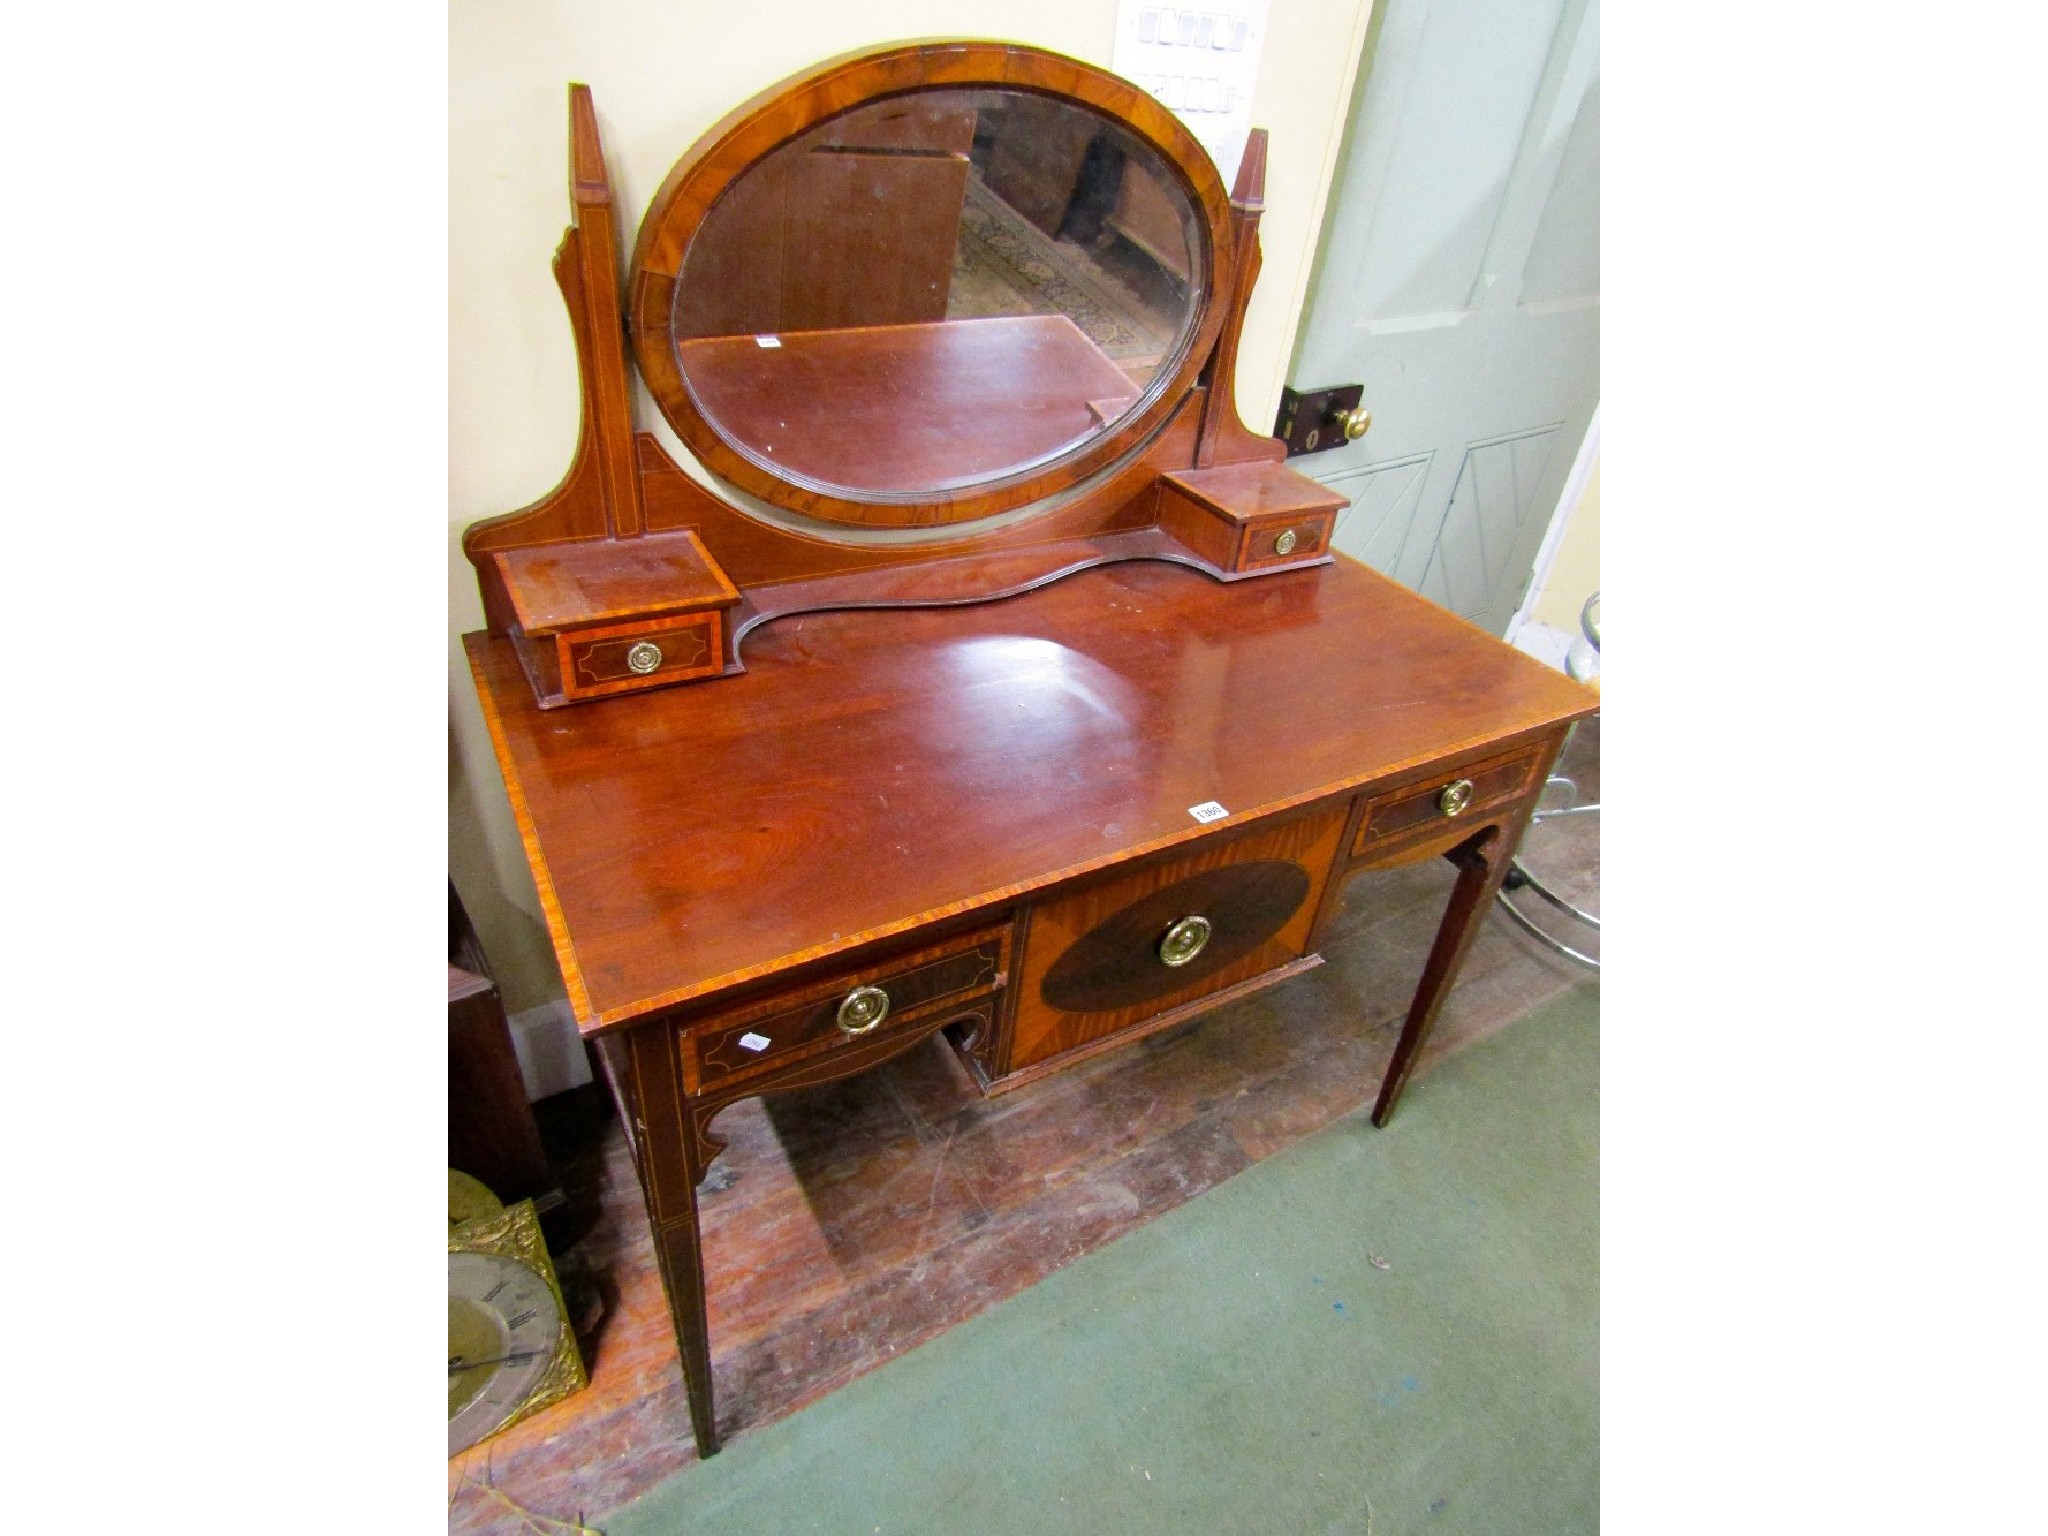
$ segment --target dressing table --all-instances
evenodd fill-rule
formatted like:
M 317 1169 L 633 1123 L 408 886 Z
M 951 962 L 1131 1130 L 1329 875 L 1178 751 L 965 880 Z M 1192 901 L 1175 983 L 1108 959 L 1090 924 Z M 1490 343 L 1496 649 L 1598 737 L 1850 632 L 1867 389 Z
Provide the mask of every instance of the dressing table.
M 823 65 L 737 108 L 676 164 L 639 226 L 627 268 L 589 91 L 570 88 L 571 223 L 554 265 L 576 335 L 584 416 L 574 463 L 548 498 L 466 530 L 489 626 L 464 642 L 570 1001 L 618 1096 L 653 1228 L 700 1455 L 717 1450 L 696 1201 L 723 1108 L 742 1098 L 852 1076 L 942 1034 L 985 1093 L 1004 1092 L 1314 968 L 1319 937 L 1348 879 L 1377 868 L 1445 856 L 1459 872 L 1373 1111 L 1386 1123 L 1571 722 L 1598 707 L 1590 693 L 1328 547 L 1342 499 L 1284 466 L 1282 444 L 1243 427 L 1231 393 L 1238 334 L 1255 273 L 1265 144 L 1255 133 L 1231 193 L 1187 131 L 1146 93 L 1089 65 L 1015 45 L 949 41 L 898 46 Z M 703 472 L 689 475 L 633 419 L 632 367 Z

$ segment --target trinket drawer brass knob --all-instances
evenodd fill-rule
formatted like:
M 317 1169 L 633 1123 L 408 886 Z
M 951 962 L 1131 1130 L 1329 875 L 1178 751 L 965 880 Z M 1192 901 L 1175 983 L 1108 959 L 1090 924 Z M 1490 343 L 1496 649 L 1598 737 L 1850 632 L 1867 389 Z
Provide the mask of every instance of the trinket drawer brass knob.
M 1161 962 L 1170 967 L 1182 966 L 1193 960 L 1207 944 L 1212 932 L 1212 926 L 1208 919 L 1199 915 L 1190 915 L 1177 921 L 1169 927 L 1157 946 Z
M 1292 529 L 1288 529 L 1280 534 L 1275 540 L 1273 548 L 1277 555 L 1284 556 L 1292 553 L 1298 542 L 1296 531 Z
M 1474 791 L 1474 783 L 1468 779 L 1459 779 L 1446 787 L 1438 799 L 1439 808 L 1445 817 L 1455 817 L 1464 811 L 1471 801 Z
M 632 647 L 627 654 L 626 661 L 628 667 L 633 673 L 642 675 L 653 673 L 661 664 L 664 655 L 659 646 L 652 642 L 643 640 Z
M 886 1017 L 890 1008 L 890 1000 L 885 990 L 874 986 L 859 986 L 848 993 L 837 1010 L 836 1023 L 840 1030 L 849 1035 L 862 1035 L 876 1028 Z

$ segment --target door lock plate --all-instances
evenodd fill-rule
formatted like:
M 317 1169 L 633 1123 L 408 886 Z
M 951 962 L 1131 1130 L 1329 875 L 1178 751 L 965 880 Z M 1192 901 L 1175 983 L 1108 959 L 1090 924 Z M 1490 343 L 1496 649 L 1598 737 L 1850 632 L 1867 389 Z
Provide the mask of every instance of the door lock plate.
M 1284 441 L 1290 457 L 1344 446 L 1348 439 L 1343 418 L 1362 404 L 1363 384 L 1350 384 L 1303 392 L 1283 387 L 1274 435 Z

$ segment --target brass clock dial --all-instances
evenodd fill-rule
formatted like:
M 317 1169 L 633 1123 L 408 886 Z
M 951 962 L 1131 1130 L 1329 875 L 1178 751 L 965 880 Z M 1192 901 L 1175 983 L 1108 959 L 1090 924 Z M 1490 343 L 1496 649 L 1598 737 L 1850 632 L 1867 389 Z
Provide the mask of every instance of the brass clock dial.
M 492 1217 L 471 1220 L 451 1230 L 448 1259 L 449 1313 L 448 1372 L 449 1400 L 449 1452 L 451 1456 L 585 1386 L 587 1378 L 531 1202 L 521 1202 Z
M 546 1279 L 517 1260 L 499 1254 L 466 1252 L 449 1254 L 449 1420 L 450 1454 L 456 1453 L 503 1426 L 523 1404 L 553 1364 L 562 1342 L 563 1316 Z

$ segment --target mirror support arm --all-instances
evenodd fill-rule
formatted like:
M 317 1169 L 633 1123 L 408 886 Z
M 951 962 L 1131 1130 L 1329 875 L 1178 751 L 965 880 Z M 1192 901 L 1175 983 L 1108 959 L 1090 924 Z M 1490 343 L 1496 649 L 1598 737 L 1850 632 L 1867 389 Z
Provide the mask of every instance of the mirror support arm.
M 1199 468 L 1285 459 L 1285 445 L 1281 441 L 1252 431 L 1242 423 L 1235 399 L 1235 379 L 1239 340 L 1250 297 L 1261 263 L 1257 228 L 1262 214 L 1268 131 L 1254 127 L 1248 137 L 1231 196 L 1231 224 L 1235 253 L 1233 290 L 1227 297 L 1228 310 L 1205 376 L 1205 394 L 1196 463 Z
M 490 630 L 503 634 L 512 626 L 512 608 L 496 576 L 490 552 L 566 541 L 639 537 L 645 529 L 640 477 L 633 444 L 632 398 L 625 355 L 615 208 L 590 89 L 581 83 L 569 87 L 571 219 L 552 266 L 573 328 L 580 383 L 579 443 L 568 472 L 553 491 L 529 507 L 470 525 L 463 537 L 463 551 L 477 569 Z

